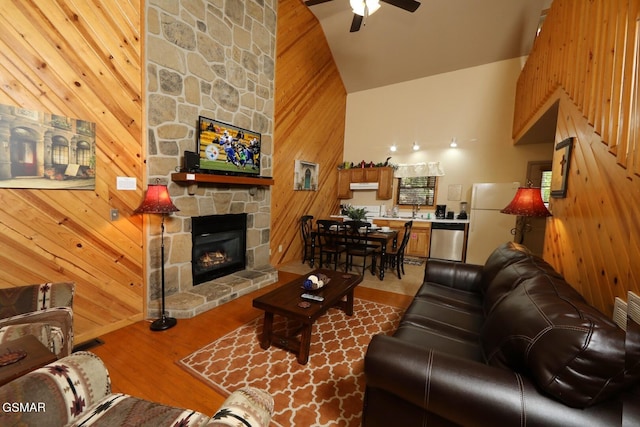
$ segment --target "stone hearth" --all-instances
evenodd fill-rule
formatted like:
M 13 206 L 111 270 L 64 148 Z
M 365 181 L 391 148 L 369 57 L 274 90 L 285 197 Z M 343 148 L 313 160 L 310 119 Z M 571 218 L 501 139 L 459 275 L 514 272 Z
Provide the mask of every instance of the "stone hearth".
M 266 267 L 262 269 L 240 271 L 193 287 L 188 290 L 168 296 L 165 301 L 165 310 L 168 316 L 178 318 L 191 318 L 199 314 L 271 284 L 278 280 L 278 271 L 272 267 Z M 160 317 L 161 300 L 151 301 L 150 311 L 151 317 Z

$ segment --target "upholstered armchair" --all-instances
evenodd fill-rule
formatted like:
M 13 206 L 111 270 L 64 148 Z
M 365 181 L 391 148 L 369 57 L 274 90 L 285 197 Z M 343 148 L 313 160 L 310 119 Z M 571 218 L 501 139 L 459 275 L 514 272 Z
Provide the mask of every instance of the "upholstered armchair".
M 13 287 L 0 289 L 0 344 L 28 335 L 33 335 L 37 338 L 59 358 L 69 355 L 72 351 L 73 345 L 73 313 L 72 309 L 75 286 L 74 282 L 59 282 Z

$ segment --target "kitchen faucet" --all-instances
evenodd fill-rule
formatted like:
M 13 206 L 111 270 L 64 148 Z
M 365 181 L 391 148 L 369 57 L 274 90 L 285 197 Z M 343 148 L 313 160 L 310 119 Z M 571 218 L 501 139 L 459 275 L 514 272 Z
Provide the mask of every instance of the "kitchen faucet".
M 412 208 L 412 217 L 414 220 L 417 216 L 418 211 L 420 210 L 420 205 L 418 204 L 414 204 Z

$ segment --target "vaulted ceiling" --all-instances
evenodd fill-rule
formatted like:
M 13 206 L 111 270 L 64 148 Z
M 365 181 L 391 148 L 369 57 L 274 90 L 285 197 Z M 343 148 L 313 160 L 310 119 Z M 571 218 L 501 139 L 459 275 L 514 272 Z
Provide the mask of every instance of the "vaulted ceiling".
M 383 2 L 379 10 L 367 18 L 359 31 L 350 33 L 353 14 L 348 0 L 331 0 L 309 7 L 321 24 L 348 93 L 360 91 L 456 70 L 527 55 L 531 49 L 542 11 L 549 8 L 552 0 L 417 0 L 422 3 L 413 14 Z

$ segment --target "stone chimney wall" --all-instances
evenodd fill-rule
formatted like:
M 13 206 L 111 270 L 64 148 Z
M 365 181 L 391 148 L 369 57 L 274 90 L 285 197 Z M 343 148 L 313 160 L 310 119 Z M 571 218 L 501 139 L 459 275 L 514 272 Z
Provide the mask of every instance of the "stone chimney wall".
M 194 216 L 246 212 L 248 216 L 247 245 L 247 270 L 269 269 L 270 188 L 266 187 L 236 186 L 211 184 L 199 185 L 191 196 L 185 184 L 171 182 L 171 174 L 182 168 L 184 150 L 196 151 L 196 128 L 199 115 L 262 133 L 261 166 L 263 176 L 271 176 L 272 160 L 277 0 L 256 1 L 248 0 L 148 0 L 146 10 L 146 93 L 148 140 L 146 156 L 148 183 L 160 182 L 168 185 L 173 202 L 181 210 L 165 218 L 165 282 L 167 296 L 189 291 L 192 287 L 190 218 Z M 160 297 L 160 218 L 152 218 L 148 230 L 148 309 L 157 313 L 154 301 Z

